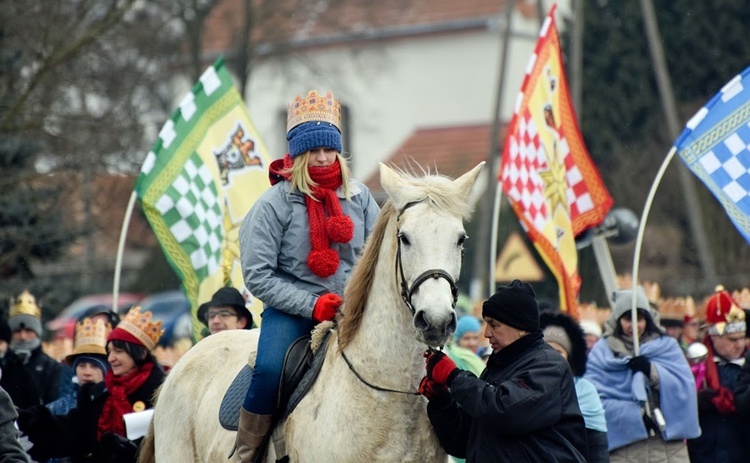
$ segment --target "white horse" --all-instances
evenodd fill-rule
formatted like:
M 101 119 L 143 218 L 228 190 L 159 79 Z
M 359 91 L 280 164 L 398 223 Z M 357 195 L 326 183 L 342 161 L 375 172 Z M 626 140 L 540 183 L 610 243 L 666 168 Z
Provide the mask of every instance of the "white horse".
M 443 345 L 455 330 L 456 281 L 460 273 L 465 233 L 463 222 L 472 213 L 471 191 L 484 162 L 454 181 L 435 174 L 417 178 L 380 165 L 381 184 L 389 197 L 345 289 L 342 315 L 331 335 L 322 368 L 313 386 L 274 434 L 283 434 L 290 462 L 446 462 L 446 457 L 426 416 L 426 400 L 416 393 L 424 371 L 424 350 Z M 231 382 L 246 363 L 254 364 L 259 330 L 234 330 L 213 335 L 194 345 L 171 370 L 160 391 L 151 428 L 142 447 L 140 462 L 225 462 L 234 445 L 235 433 L 222 428 L 218 420 L 219 405 Z

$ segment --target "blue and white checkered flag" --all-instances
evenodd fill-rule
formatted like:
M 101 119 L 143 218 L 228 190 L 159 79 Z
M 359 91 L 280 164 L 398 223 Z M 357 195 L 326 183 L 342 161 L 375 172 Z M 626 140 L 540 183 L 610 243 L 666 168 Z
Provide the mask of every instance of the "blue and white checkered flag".
M 750 244 L 750 66 L 730 81 L 702 108 L 687 122 L 686 128 L 676 141 L 674 145 L 679 155 L 687 165 L 706 185 L 721 203 L 732 221 Z

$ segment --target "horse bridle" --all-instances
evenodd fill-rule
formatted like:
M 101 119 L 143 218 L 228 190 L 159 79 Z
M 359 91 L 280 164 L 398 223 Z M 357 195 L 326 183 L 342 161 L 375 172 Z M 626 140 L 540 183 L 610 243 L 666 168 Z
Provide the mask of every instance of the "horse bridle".
M 401 294 L 402 299 L 414 317 L 416 312 L 411 301 L 412 296 L 422 283 L 432 278 L 437 279 L 442 278 L 446 280 L 450 286 L 453 299 L 451 307 L 455 308 L 458 297 L 458 288 L 455 280 L 445 271 L 441 269 L 429 269 L 420 274 L 413 282 L 411 288 L 409 288 L 403 269 L 401 253 L 401 236 L 400 228 L 397 227 L 397 250 L 395 262 L 397 276 L 400 280 Z M 398 224 L 402 215 L 407 209 L 424 202 L 429 199 L 425 198 L 420 200 L 407 203 L 399 212 L 396 220 Z
M 455 280 L 445 271 L 441 269 L 430 269 L 420 274 L 414 281 L 410 289 L 407 283 L 403 268 L 401 254 L 401 236 L 400 229 L 397 227 L 397 241 L 396 268 L 397 277 L 400 277 L 401 297 L 413 316 L 416 312 L 411 301 L 411 298 L 420 285 L 431 278 L 437 279 L 442 278 L 446 280 L 450 286 L 453 298 L 452 307 L 455 308 L 458 297 L 458 288 Z M 367 386 L 375 390 L 383 392 L 389 392 L 412 395 L 420 395 L 420 391 L 404 391 L 381 387 L 373 384 L 364 379 L 356 370 L 351 362 L 345 354 L 343 350 L 341 350 L 342 357 L 349 368 L 360 381 Z M 403 213 L 409 208 L 429 200 L 425 197 L 424 199 L 407 203 L 399 212 L 396 219 L 398 224 Z M 435 350 L 431 348 L 427 350 Z

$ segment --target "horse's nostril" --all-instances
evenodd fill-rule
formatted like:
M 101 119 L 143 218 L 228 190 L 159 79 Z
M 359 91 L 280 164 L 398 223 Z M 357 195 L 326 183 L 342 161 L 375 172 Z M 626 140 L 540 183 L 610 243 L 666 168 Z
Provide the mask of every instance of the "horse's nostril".
M 457 318 L 455 313 L 454 311 L 451 315 L 451 320 L 447 327 L 448 333 L 451 334 L 455 333 L 457 326 Z
M 426 319 L 424 311 L 420 310 L 415 314 L 414 319 L 414 325 L 417 330 L 422 331 L 428 329 L 430 325 Z

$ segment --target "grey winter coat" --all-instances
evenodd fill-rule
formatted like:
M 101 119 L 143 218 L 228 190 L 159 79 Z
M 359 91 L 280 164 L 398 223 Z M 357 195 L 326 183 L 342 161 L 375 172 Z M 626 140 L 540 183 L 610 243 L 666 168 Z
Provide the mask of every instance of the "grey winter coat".
M 342 187 L 337 190 L 343 214 L 350 217 L 354 225 L 354 237 L 347 243 L 331 243 L 331 248 L 338 252 L 340 262 L 337 272 L 328 278 L 321 278 L 312 273 L 306 263 L 311 247 L 310 243 L 308 215 L 304 195 L 292 187 L 290 181 L 283 181 L 275 184 L 258 199 L 245 218 L 240 228 L 239 235 L 244 282 L 249 291 L 266 305 L 293 315 L 311 318 L 314 305 L 319 295 L 330 292 L 343 296 L 344 286 L 367 237 L 371 232 L 379 213 L 379 207 L 366 186 L 355 180 L 350 180 L 351 200 L 344 199 Z

